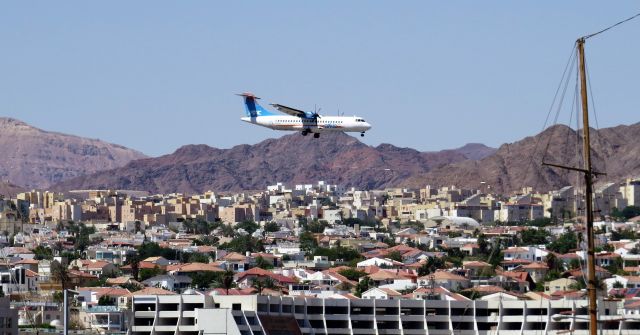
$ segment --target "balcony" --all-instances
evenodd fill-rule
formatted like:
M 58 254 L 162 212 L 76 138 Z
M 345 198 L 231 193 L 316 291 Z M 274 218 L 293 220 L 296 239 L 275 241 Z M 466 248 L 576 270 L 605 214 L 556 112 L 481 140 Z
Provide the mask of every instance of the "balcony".
M 175 331 L 177 327 L 176 325 L 168 325 L 158 326 L 159 325 L 155 326 L 155 331 L 158 332 L 166 331 L 167 332 L 175 332 Z
M 160 311 L 158 315 L 159 315 L 160 318 L 177 318 L 180 316 L 180 312 L 178 311 Z
M 155 318 L 155 311 L 136 311 L 135 313 L 135 317 L 138 318 Z

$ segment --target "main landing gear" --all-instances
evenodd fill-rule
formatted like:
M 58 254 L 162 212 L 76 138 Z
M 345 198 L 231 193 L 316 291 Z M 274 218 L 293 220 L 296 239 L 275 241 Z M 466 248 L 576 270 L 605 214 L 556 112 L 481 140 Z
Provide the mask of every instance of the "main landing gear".
M 310 131 L 305 129 L 300 133 L 304 136 L 308 136 L 307 135 L 312 132 Z M 315 138 L 319 138 L 320 134 L 318 133 L 314 133 L 313 136 Z

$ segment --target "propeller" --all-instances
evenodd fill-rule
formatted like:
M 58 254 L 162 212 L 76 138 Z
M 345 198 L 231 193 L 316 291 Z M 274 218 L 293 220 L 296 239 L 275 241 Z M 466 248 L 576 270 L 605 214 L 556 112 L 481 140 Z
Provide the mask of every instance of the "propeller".
M 322 117 L 319 113 L 321 110 L 321 108 L 316 108 L 318 107 L 314 105 L 314 112 L 312 113 L 308 113 L 308 118 L 314 119 L 315 123 L 316 122 L 318 121 L 316 120 Z

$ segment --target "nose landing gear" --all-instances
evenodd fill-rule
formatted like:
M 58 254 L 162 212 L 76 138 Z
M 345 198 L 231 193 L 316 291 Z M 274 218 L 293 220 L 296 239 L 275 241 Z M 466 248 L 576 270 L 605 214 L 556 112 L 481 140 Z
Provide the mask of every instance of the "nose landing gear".
M 318 133 L 314 133 L 314 138 L 319 138 L 320 134 Z
M 362 137 L 364 137 L 365 136 L 365 132 L 363 132 L 359 135 Z

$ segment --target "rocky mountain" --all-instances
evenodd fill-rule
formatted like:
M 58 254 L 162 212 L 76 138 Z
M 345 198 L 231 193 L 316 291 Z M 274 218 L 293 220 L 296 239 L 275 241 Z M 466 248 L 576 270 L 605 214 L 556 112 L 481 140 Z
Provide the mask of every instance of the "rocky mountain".
M 118 145 L 97 140 L 41 130 L 16 119 L 0 117 L 0 180 L 11 184 L 20 185 L 26 189 L 37 188 L 44 188 L 67 179 L 96 172 L 101 170 L 110 169 L 122 166 L 133 160 L 146 157 L 144 154 Z
M 318 139 L 302 136 L 298 133 L 275 139 L 269 139 L 254 145 L 241 145 L 228 149 L 219 149 L 203 145 L 187 145 L 168 155 L 134 161 L 120 168 L 75 178 L 56 185 L 57 189 L 106 188 L 132 189 L 163 193 L 176 192 L 192 193 L 210 190 L 223 191 L 258 190 L 276 182 L 299 183 L 313 183 L 322 180 L 332 183 L 369 189 L 401 184 L 409 178 L 452 163 L 464 161 L 472 157 L 481 157 L 493 149 L 480 145 L 474 145 L 480 152 L 476 153 L 472 147 L 436 152 L 421 152 L 408 148 L 401 148 L 388 144 L 371 147 L 344 133 L 325 133 Z
M 576 131 L 566 126 L 558 125 L 547 129 L 536 136 L 528 137 L 514 143 L 502 145 L 495 153 L 479 160 L 468 160 L 454 163 L 450 165 L 434 169 L 426 173 L 414 176 L 405 181 L 409 185 L 430 184 L 434 186 L 454 185 L 479 188 L 486 187 L 499 192 L 515 191 L 530 185 L 536 190 L 545 191 L 576 184 L 580 177 L 577 173 L 541 165 L 543 161 L 567 166 L 582 167 L 582 142 Z M 591 129 L 592 159 L 594 170 L 606 173 L 606 176 L 599 177 L 596 182 L 619 181 L 627 177 L 636 177 L 640 175 L 640 122 L 629 126 L 624 125 L 597 130 Z

